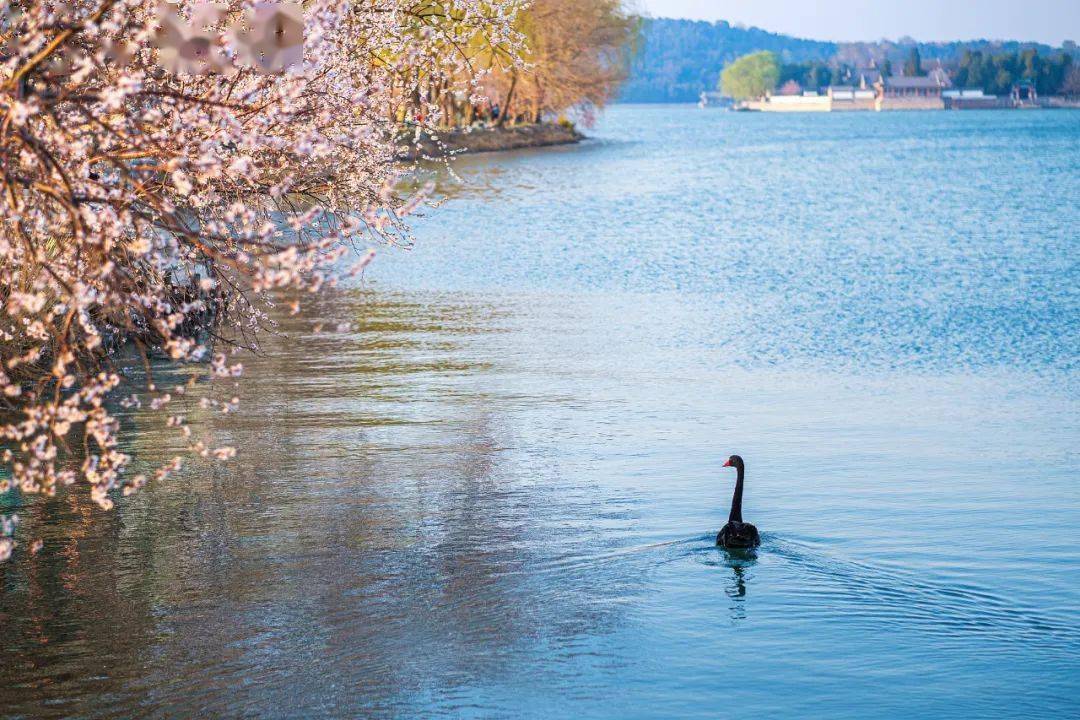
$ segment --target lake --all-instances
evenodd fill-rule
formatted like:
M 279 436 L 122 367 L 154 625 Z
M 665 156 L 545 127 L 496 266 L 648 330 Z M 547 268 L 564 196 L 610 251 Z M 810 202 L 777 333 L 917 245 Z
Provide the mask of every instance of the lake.
M 242 411 L 234 417 L 190 407 L 192 425 L 238 447 L 239 457 L 225 466 L 197 462 L 104 513 L 73 495 L 24 507 L 24 526 L 46 541 L 41 554 L 0 567 L 0 617 L 4 638 L 0 714 L 6 717 L 463 717 L 1074 718 L 1080 715 L 1080 111 L 803 115 L 727 113 L 686 106 L 615 106 L 581 146 L 461 158 L 439 186 L 447 201 L 415 219 L 415 246 L 383 249 L 361 284 L 322 296 L 283 324 L 235 385 Z M 747 460 L 744 516 L 760 528 L 764 542 L 754 556 L 735 556 L 713 546 L 730 504 L 735 474 L 721 465 L 734 452 Z M 131 410 L 123 418 L 138 464 L 161 459 L 177 442 L 158 417 Z M 354 325 L 344 333 L 314 333 L 314 323 Z

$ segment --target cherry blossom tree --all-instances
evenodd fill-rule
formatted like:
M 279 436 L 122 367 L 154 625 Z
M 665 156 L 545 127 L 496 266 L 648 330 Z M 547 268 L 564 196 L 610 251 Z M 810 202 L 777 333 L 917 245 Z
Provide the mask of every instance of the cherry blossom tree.
M 255 346 L 269 322 L 266 307 L 278 291 L 315 292 L 361 270 L 373 257 L 372 247 L 407 236 L 403 218 L 424 199 L 394 194 L 400 139 L 396 97 L 416 97 L 436 85 L 446 92 L 475 93 L 478 80 L 469 58 L 481 44 L 514 62 L 522 42 L 513 25 L 520 0 L 314 0 L 293 6 L 238 2 L 162 5 L 146 0 L 77 0 L 73 2 L 10 2 L 0 12 L 0 491 L 51 495 L 64 486 L 86 484 L 95 503 L 108 510 L 117 493 L 130 494 L 149 479 L 125 472 L 131 458 L 121 450 L 114 402 L 158 410 L 193 454 L 228 459 L 235 452 L 198 437 L 180 415 L 169 415 L 169 402 L 208 384 L 156 385 L 149 361 L 157 355 L 199 366 L 206 377 L 230 377 L 242 371 L 234 352 Z M 114 361 L 119 348 L 134 344 L 147 369 L 143 385 L 134 388 Z M 12 554 L 14 518 L 5 518 L 0 531 L 0 561 Z M 182 466 L 180 455 L 149 475 L 164 478 Z M 433 129 L 438 121 L 438 104 L 427 116 L 410 120 Z

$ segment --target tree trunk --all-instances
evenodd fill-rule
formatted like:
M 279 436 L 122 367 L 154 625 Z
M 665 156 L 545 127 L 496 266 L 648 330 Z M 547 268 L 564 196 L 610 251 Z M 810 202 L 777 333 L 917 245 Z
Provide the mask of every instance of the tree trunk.
M 501 128 L 505 123 L 506 119 L 509 115 L 509 112 L 518 79 L 518 76 L 516 70 L 512 74 L 512 80 L 503 106 L 501 110 L 497 125 Z

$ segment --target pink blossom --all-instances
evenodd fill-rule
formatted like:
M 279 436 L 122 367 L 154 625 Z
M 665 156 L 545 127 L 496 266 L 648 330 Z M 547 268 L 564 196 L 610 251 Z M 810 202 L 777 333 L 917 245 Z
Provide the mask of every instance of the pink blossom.
M 158 393 L 151 373 L 139 388 L 121 380 L 108 358 L 119 341 L 133 340 L 147 368 L 155 355 L 198 366 L 197 374 L 217 381 L 188 387 L 209 389 L 242 373 L 242 362 L 227 363 L 227 348 L 254 348 L 276 292 L 288 293 L 298 313 L 300 299 L 336 283 L 339 262 L 356 242 L 392 243 L 408 232 L 401 219 L 420 205 L 429 189 L 405 199 L 395 193 L 398 110 L 406 99 L 436 87 L 469 93 L 475 88 L 470 49 L 499 42 L 499 57 L 513 57 L 521 47 L 513 22 L 521 0 L 444 0 L 440 5 L 449 22 L 415 13 L 409 0 L 315 0 L 303 4 L 303 49 L 256 66 L 232 63 L 255 39 L 235 34 L 212 39 L 213 53 L 198 62 L 179 52 L 158 20 L 158 0 L 73 0 L 60 12 L 58 3 L 29 3 L 4 33 L 19 40 L 0 64 L 0 368 L 0 404 L 12 412 L 0 419 L 0 462 L 11 475 L 2 483 L 26 493 L 53 494 L 58 487 L 81 483 L 99 507 L 110 510 L 116 496 L 181 471 L 182 458 L 126 481 L 129 456 L 118 450 L 120 425 L 106 399 L 116 395 L 120 408 L 167 413 L 174 394 Z M 169 22 L 181 44 L 208 26 L 199 2 L 181 0 Z M 190 425 L 175 411 L 171 426 L 192 452 L 225 460 L 236 451 L 194 439 Z M 214 10 L 226 24 L 243 19 L 252 3 L 230 0 Z M 0 536 L 0 561 L 10 556 L 15 541 Z M 236 399 L 206 404 L 225 413 L 237 409 Z M 290 194 L 309 198 L 314 207 L 297 210 Z M 370 250 L 350 270 L 358 274 L 375 256 Z M 211 348 L 202 337 L 212 328 L 217 339 Z M 66 448 L 84 448 L 73 464 Z M 423 122 L 434 133 L 438 111 Z

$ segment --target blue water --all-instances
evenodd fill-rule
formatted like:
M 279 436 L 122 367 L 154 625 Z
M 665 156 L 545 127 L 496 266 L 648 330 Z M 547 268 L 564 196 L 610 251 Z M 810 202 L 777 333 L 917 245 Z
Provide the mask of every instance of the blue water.
M 227 422 L 192 408 L 191 419 L 242 449 L 228 466 L 197 465 L 102 514 L 71 497 L 34 505 L 25 522 L 47 540 L 36 558 L 0 569 L 0 616 L 5 640 L 0 705 L 12 717 L 464 717 L 1073 718 L 1080 715 L 1080 383 L 1080 204 L 1080 112 L 881 113 L 787 116 L 619 105 L 608 112 L 583 146 L 462 158 L 438 186 L 447 201 L 417 219 L 413 248 L 382 250 L 361 286 L 330 294 L 284 324 L 239 383 L 243 411 Z M 720 465 L 735 451 L 748 461 L 744 516 L 762 530 L 763 544 L 754 556 L 734 556 L 712 546 L 727 513 L 734 477 Z M 171 445 L 159 422 L 134 412 L 132 451 L 148 462 Z M 356 323 L 353 333 L 314 335 L 314 321 Z

